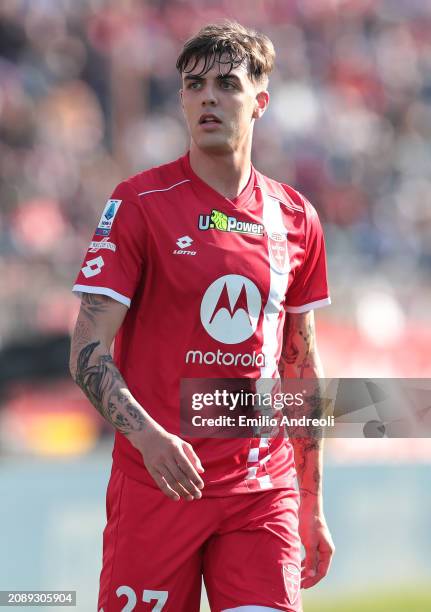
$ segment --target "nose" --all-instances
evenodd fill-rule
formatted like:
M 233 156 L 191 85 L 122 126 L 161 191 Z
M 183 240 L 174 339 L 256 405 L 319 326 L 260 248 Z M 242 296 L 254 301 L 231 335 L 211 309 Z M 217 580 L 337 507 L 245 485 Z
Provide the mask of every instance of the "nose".
M 208 107 L 208 106 L 212 107 L 216 105 L 217 104 L 217 100 L 214 89 L 210 86 L 206 86 L 202 100 L 202 106 L 204 107 Z

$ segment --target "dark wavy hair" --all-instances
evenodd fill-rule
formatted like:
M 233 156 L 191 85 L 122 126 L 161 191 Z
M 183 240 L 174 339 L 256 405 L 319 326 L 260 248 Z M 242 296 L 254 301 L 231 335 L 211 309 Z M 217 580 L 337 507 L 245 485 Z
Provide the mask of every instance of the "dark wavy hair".
M 273 44 L 267 36 L 233 21 L 224 21 L 220 23 L 213 23 L 205 26 L 194 36 L 186 41 L 176 63 L 176 67 L 180 74 L 193 72 L 200 60 L 205 60 L 199 76 L 206 74 L 217 62 L 228 67 L 227 73 L 245 62 L 250 80 L 258 84 L 267 84 L 268 77 L 274 67 L 275 53 Z

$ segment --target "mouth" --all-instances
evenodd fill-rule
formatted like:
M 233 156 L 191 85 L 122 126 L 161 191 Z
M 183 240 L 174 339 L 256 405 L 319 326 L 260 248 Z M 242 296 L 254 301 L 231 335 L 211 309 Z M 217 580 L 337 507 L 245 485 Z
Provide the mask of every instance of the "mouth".
M 202 125 L 210 125 L 221 124 L 221 121 L 216 115 L 212 114 L 202 114 L 199 120 L 199 124 Z

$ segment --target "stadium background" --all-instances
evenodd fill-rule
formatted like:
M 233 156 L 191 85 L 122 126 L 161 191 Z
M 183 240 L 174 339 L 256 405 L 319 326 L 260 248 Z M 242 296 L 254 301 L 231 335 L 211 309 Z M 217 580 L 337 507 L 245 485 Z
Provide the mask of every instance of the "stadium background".
M 104 490 L 108 476 L 111 433 L 67 377 L 67 346 L 79 304 L 69 291 L 99 215 L 113 187 L 125 176 L 181 155 L 188 143 L 178 103 L 179 80 L 174 65 L 183 40 L 208 21 L 222 17 L 235 18 L 270 35 L 277 49 L 277 63 L 270 85 L 271 105 L 255 129 L 254 164 L 262 171 L 301 190 L 315 205 L 325 226 L 333 306 L 318 313 L 319 342 L 327 377 L 430 377 L 431 219 L 431 6 L 422 0 L 230 0 L 183 1 L 179 0 L 2 0 L 0 7 L 0 467 L 1 522 L 0 589 L 76 589 L 81 612 L 94 609 L 104 514 Z M 330 440 L 327 445 L 326 506 L 337 549 L 331 576 L 306 596 L 307 611 L 424 612 L 431 607 L 430 571 L 431 447 L 429 440 L 356 440 Z

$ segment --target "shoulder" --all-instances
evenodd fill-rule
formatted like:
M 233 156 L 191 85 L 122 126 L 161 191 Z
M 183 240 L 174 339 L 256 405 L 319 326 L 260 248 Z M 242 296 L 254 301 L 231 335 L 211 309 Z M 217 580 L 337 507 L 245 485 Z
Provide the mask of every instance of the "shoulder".
M 153 195 L 174 192 L 191 181 L 184 174 L 181 158 L 174 161 L 142 171 L 124 180 L 121 184 L 126 189 L 131 189 L 139 200 L 146 200 Z
M 104 209 L 100 223 L 104 225 L 104 235 L 108 235 L 106 231 L 113 226 L 114 218 L 123 225 L 147 227 L 148 219 L 148 212 L 154 213 L 154 207 L 158 208 L 161 201 L 174 198 L 176 203 L 181 194 L 176 189 L 189 182 L 183 171 L 183 167 L 180 158 L 178 160 L 142 171 L 121 181 L 114 190 Z
M 277 181 L 264 175 L 260 172 L 256 172 L 257 178 L 257 186 L 261 191 L 263 196 L 279 201 L 284 207 L 298 213 L 304 214 L 306 211 L 306 205 L 307 201 L 302 194 L 289 185 Z
M 302 216 L 307 220 L 317 217 L 317 212 L 313 206 L 304 195 L 288 184 L 282 183 L 268 177 L 259 172 L 256 172 L 257 178 L 257 187 L 262 191 L 262 195 L 272 199 L 278 201 L 286 211 L 290 211 L 298 216 Z

